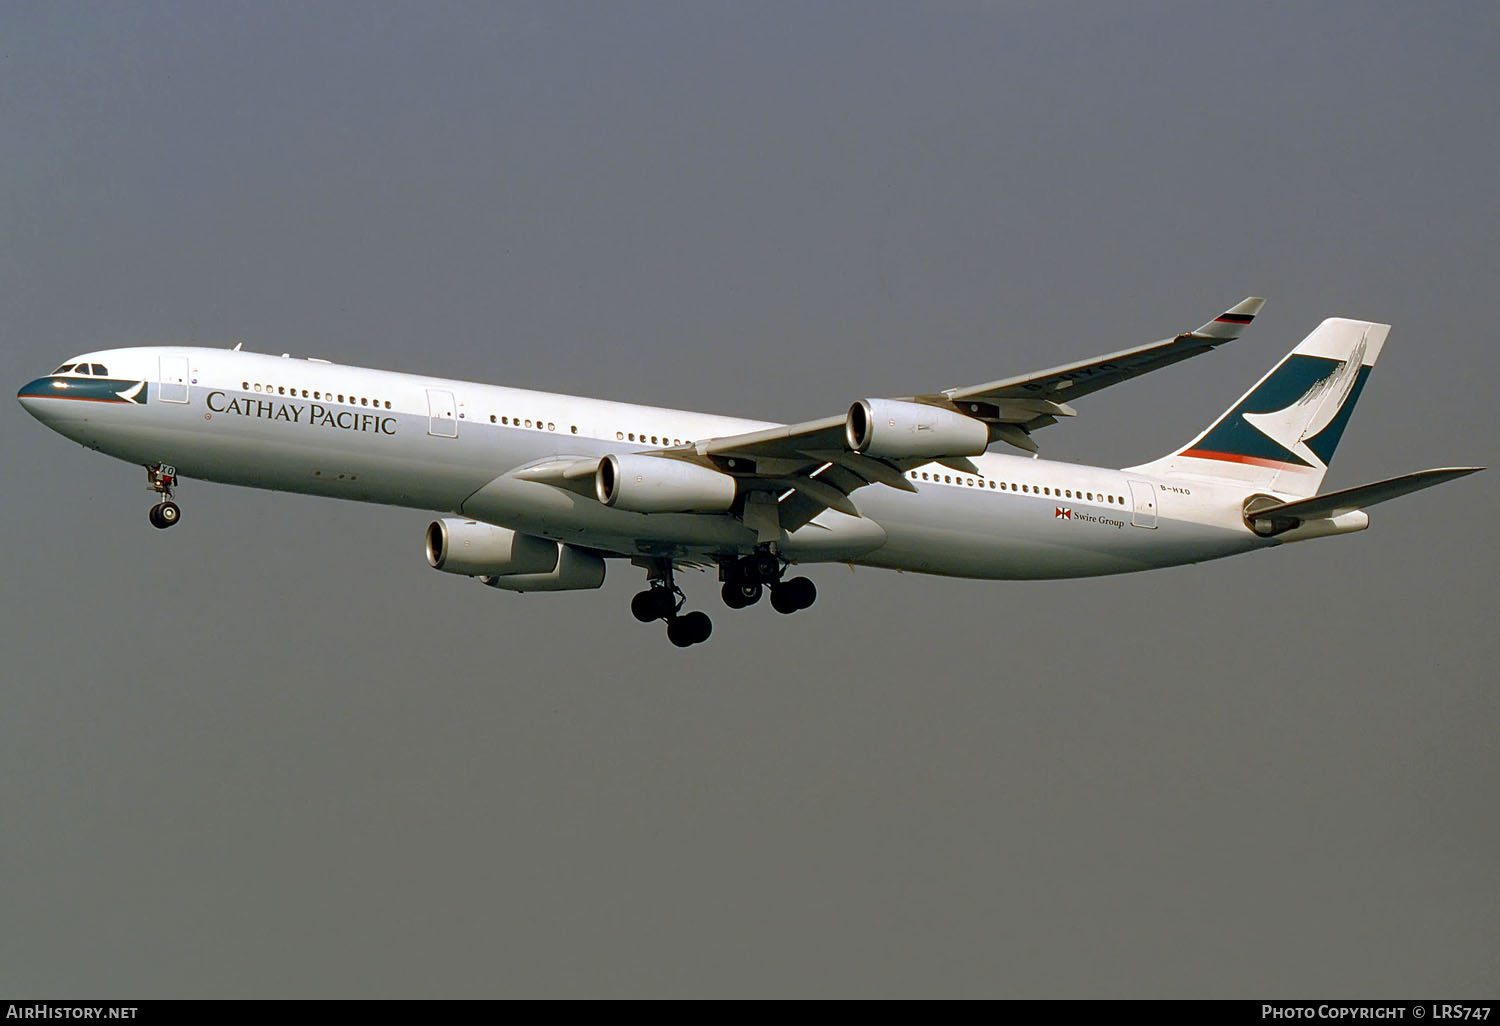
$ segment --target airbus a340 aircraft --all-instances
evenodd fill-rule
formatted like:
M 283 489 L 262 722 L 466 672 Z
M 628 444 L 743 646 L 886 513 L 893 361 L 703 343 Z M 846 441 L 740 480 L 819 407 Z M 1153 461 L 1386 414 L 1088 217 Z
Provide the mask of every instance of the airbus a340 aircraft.
M 319 359 L 194 347 L 123 348 L 82 354 L 20 388 L 18 400 L 42 424 L 90 448 L 146 467 L 149 486 L 161 496 L 149 519 L 159 529 L 179 522 L 173 492 L 181 477 L 450 512 L 425 531 L 430 566 L 515 592 L 598 589 L 613 558 L 645 569 L 649 586 L 631 601 L 639 621 L 664 620 L 669 640 L 682 648 L 708 639 L 712 624 L 704 612 L 685 613 L 674 570 L 717 565 L 724 603 L 736 609 L 755 604 L 768 589 L 775 610 L 790 614 L 812 605 L 817 592 L 809 578 L 785 576 L 789 565 L 837 562 L 967 578 L 1032 579 L 1103 575 L 1192 563 L 1366 528 L 1366 507 L 1482 468 L 1432 469 L 1319 496 L 1318 489 L 1390 326 L 1335 317 L 1324 321 L 1227 412 L 1185 446 L 1155 461 L 1120 470 L 1041 460 L 1032 434 L 1076 412 L 1070 403 L 1100 389 L 1209 351 L 1238 337 L 1264 304 L 1250 297 L 1199 328 L 1161 341 L 1032 374 L 913 396 L 859 399 L 841 414 L 789 426 L 342 365 Z M 987 451 L 1002 442 L 1026 455 Z

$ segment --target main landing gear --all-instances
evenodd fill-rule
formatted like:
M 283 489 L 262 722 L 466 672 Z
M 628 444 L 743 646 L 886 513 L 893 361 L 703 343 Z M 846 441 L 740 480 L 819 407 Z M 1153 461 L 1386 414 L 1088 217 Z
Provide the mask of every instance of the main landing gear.
M 166 529 L 177 523 L 181 515 L 180 507 L 171 499 L 177 480 L 175 468 L 169 465 L 161 464 L 155 467 L 147 466 L 148 484 L 153 491 L 162 496 L 162 500 L 150 509 L 148 515 L 149 522 L 158 529 Z
M 779 613 L 790 614 L 811 606 L 816 598 L 816 587 L 810 579 L 801 577 L 783 581 L 784 568 L 778 554 L 768 550 L 761 550 L 749 556 L 720 562 L 720 575 L 723 582 L 721 593 L 725 604 L 733 609 L 743 609 L 758 602 L 767 587 L 771 593 L 771 605 Z
M 786 566 L 774 550 L 766 548 L 747 556 L 722 560 L 719 565 L 723 600 L 732 609 L 742 609 L 754 604 L 769 590 L 771 606 L 779 613 L 790 614 L 810 607 L 818 595 L 812 581 L 804 577 L 782 580 Z M 701 611 L 682 613 L 686 598 L 674 582 L 672 562 L 666 558 L 638 559 L 637 565 L 646 565 L 649 587 L 634 596 L 631 603 L 632 614 L 643 623 L 659 620 L 666 622 L 668 639 L 676 646 L 684 648 L 708 640 L 712 630 L 711 619 Z
M 675 584 L 670 560 L 652 560 L 648 568 L 648 589 L 634 595 L 631 604 L 632 614 L 643 623 L 659 620 L 666 621 L 668 638 L 675 647 L 684 648 L 707 640 L 712 632 L 712 622 L 705 613 L 698 611 L 681 614 L 686 597 Z

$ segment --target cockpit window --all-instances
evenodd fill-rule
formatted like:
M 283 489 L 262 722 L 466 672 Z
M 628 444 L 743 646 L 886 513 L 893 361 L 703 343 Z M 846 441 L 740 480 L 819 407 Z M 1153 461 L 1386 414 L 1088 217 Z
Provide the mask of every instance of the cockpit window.
M 70 363 L 61 366 L 54 371 L 54 374 L 62 374 L 70 372 L 75 365 Z
M 98 364 L 91 364 L 91 371 L 94 376 L 107 376 L 108 373 L 104 365 Z

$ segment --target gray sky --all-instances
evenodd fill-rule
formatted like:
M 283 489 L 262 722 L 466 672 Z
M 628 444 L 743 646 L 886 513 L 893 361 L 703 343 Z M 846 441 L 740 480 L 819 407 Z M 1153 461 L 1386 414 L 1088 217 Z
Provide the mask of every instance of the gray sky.
M 425 566 L 424 514 L 185 482 L 181 526 L 152 531 L 142 472 L 52 436 L 10 401 L 0 407 L 0 472 L 12 485 L 0 636 L 8 656 L 0 731 L 0 994 L 80 997 L 668 995 L 1482 996 L 1500 991 L 1496 471 L 1375 509 L 1369 532 L 1236 560 L 1115 579 L 1009 585 L 819 567 L 817 607 L 794 617 L 724 609 L 709 575 L 685 578 L 689 599 L 715 617 L 712 642 L 681 652 L 627 613 L 640 576 L 617 568 L 597 594 L 505 596 Z M 1081 416 L 1039 437 L 1047 456 L 1119 466 L 1155 457 L 1196 433 L 1325 315 L 1388 320 L 1396 326 L 1327 481 L 1331 489 L 1430 466 L 1496 462 L 1500 10 L 1491 4 L 804 3 L 6 4 L 0 7 L 0 368 L 15 387 L 78 350 L 186 340 L 751 416 L 794 420 L 838 411 L 856 397 L 932 389 L 1039 368 L 1188 330 L 1249 293 L 1272 300 L 1251 332 L 1229 349 L 1079 402 Z

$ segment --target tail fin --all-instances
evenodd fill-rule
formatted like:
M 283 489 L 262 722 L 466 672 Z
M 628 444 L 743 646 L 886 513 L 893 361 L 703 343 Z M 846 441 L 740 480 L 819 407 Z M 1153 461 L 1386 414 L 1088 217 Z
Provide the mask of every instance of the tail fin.
M 1329 317 L 1219 419 L 1185 447 L 1139 470 L 1169 475 L 1184 475 L 1241 481 L 1251 488 L 1299 497 L 1316 495 L 1353 409 L 1391 328 L 1386 324 Z

